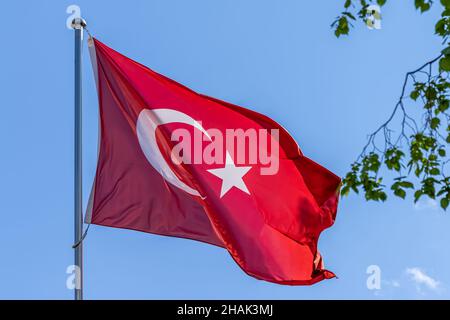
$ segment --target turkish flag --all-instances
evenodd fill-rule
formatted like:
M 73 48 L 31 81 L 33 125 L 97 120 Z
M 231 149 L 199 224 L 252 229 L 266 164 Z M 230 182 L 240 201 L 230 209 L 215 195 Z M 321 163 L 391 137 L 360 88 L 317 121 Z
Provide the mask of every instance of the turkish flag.
M 223 247 L 246 273 L 256 278 L 281 284 L 308 285 L 335 275 L 325 269 L 317 245 L 320 233 L 334 223 L 337 210 L 340 178 L 303 155 L 293 138 L 278 123 L 259 113 L 197 93 L 170 79 L 157 73 L 117 52 L 94 38 L 89 41 L 98 90 L 100 111 L 100 137 L 97 170 L 86 217 L 88 223 L 112 227 L 131 229 L 155 234 L 193 239 Z

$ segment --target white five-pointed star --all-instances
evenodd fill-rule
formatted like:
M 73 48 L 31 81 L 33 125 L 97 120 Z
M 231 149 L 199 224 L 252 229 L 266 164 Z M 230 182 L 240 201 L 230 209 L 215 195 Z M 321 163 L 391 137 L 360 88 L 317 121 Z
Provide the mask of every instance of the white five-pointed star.
M 243 180 L 243 176 L 253 167 L 237 167 L 229 154 L 227 152 L 226 157 L 226 162 L 224 168 L 212 169 L 206 170 L 209 172 L 221 179 L 222 179 L 222 184 L 221 188 L 220 197 L 221 199 L 233 186 L 249 194 L 250 193 L 245 184 Z

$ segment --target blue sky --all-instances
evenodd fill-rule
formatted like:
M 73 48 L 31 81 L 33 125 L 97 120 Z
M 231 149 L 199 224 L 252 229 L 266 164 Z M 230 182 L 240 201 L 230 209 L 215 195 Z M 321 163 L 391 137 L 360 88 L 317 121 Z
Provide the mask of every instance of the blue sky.
M 74 293 L 66 288 L 66 268 L 73 263 L 73 77 L 73 33 L 65 27 L 66 7 L 71 4 L 79 5 L 92 33 L 104 43 L 138 61 L 200 92 L 257 110 L 277 120 L 296 138 L 305 154 L 342 176 L 359 153 L 368 133 L 386 119 L 399 95 L 404 74 L 437 54 L 441 47 L 439 38 L 432 36 L 438 9 L 422 16 L 414 10 L 413 1 L 390 1 L 383 9 L 383 29 L 371 31 L 359 24 L 350 37 L 337 40 L 329 26 L 341 8 L 341 1 L 198 0 L 106 1 L 10 1 L 2 3 L 3 45 L 0 55 L 0 81 L 1 91 L 0 144 L 3 150 L 1 158 L 0 211 L 2 219 L 0 230 L 0 299 L 71 299 Z M 427 200 L 414 207 L 410 198 L 406 201 L 391 198 L 386 204 L 366 203 L 362 197 L 352 195 L 342 200 L 335 225 L 323 233 L 319 245 L 327 267 L 340 277 L 308 287 L 287 287 L 259 281 L 245 275 L 223 249 L 191 241 L 96 226 L 92 226 L 85 242 L 85 297 L 92 299 L 200 298 L 287 299 L 450 298 L 450 249 L 450 217 Z M 84 196 L 86 201 L 95 170 L 97 134 L 97 100 L 88 54 L 84 49 Z M 381 290 L 368 290 L 366 268 L 377 264 L 382 271 Z

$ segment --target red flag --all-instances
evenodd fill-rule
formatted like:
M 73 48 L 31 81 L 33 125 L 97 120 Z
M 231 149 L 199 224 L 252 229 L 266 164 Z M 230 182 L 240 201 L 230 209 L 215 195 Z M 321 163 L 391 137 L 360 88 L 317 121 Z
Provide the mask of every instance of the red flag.
M 226 248 L 238 265 L 248 274 L 256 278 L 281 284 L 307 285 L 335 275 L 325 269 L 317 245 L 320 233 L 334 223 L 337 207 L 340 178 L 303 155 L 295 141 L 278 123 L 259 113 L 197 93 L 122 55 L 95 39 L 91 39 L 90 43 L 99 96 L 100 112 L 100 136 L 98 164 L 86 220 L 97 225 L 131 229 L 156 234 L 194 239 Z

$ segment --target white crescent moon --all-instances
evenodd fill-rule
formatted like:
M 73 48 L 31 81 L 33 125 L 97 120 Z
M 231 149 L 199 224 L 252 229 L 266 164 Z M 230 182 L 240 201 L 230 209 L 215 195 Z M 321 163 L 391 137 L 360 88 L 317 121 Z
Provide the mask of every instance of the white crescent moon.
M 199 130 L 210 138 L 210 137 L 204 128 L 195 120 L 189 116 L 181 112 L 171 109 L 143 109 L 139 114 L 136 126 L 137 135 L 140 146 L 146 157 L 149 162 L 153 167 L 166 181 L 192 195 L 201 197 L 198 191 L 188 186 L 178 178 L 170 168 L 159 150 L 156 139 L 156 128 L 160 125 L 172 123 L 182 123 L 191 125 Z

